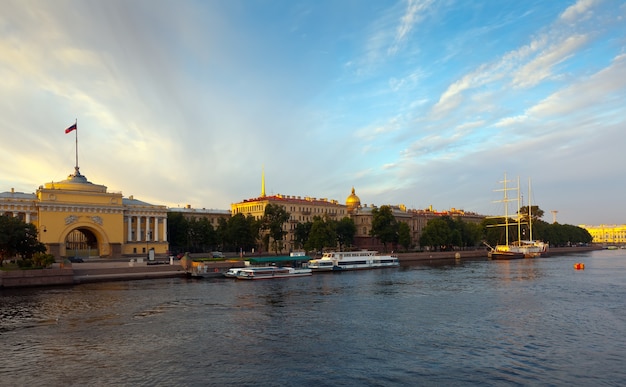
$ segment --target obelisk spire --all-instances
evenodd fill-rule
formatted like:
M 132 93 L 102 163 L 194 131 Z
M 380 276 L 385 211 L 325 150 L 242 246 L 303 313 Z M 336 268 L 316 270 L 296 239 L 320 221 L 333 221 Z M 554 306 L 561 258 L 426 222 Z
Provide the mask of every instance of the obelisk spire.
M 261 196 L 259 197 L 264 197 L 266 196 L 265 189 L 265 180 L 264 171 L 264 167 L 262 167 L 262 181 Z

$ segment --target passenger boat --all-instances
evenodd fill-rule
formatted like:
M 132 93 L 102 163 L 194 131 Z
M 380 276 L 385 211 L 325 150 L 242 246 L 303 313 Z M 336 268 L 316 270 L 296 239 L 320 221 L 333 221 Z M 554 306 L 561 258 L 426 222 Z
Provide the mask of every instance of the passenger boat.
M 352 251 L 348 252 L 330 252 L 324 253 L 322 257 L 318 259 L 313 259 L 308 262 L 308 267 L 313 271 L 333 271 L 348 270 L 369 269 L 391 267 L 395 267 L 399 266 L 399 262 L 398 258 L 390 255 L 378 255 L 376 251 Z
M 277 267 L 269 266 L 271 267 L 250 267 L 241 269 L 236 275 L 236 279 L 249 280 L 274 279 L 296 277 L 309 276 L 313 275 L 311 269 L 307 268 Z
M 235 268 L 231 268 L 224 272 L 224 276 L 230 278 L 236 278 L 238 273 L 245 268 L 241 267 L 237 267 Z

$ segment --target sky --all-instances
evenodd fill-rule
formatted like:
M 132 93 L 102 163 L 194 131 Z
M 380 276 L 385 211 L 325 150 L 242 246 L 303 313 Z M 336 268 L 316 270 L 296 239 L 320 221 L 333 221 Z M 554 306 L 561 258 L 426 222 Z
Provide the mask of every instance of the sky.
M 626 141 L 626 1 L 610 0 L 475 0 L 374 0 L 212 0 L 208 1 L 124 0 L 58 0 L 52 1 L 0 0 L 0 191 L 32 192 L 44 183 L 64 180 L 75 171 L 77 133 L 79 170 L 91 182 L 156 205 L 229 210 L 232 203 L 260 196 L 263 174 L 267 193 L 334 199 L 344 204 L 353 186 L 363 205 L 404 204 L 408 209 L 462 210 L 496 216 L 504 177 L 519 185 L 524 204 L 538 205 L 545 212 L 544 220 L 567 224 L 626 224 L 625 180 Z M 64 130 L 77 121 L 78 130 L 66 135 Z

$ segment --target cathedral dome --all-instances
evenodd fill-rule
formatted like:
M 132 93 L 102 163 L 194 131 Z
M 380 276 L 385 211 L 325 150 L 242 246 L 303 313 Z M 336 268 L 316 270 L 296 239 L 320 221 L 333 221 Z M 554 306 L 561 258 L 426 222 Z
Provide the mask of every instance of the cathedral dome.
M 348 196 L 346 200 L 346 205 L 349 212 L 360 207 L 361 204 L 360 199 L 355 193 L 355 190 L 353 186 L 352 190 L 351 195 Z

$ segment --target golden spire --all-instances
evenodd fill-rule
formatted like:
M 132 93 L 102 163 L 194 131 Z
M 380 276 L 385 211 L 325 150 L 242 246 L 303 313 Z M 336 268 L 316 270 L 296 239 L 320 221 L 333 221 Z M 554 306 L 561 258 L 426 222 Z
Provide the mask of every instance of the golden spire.
M 261 196 L 259 197 L 264 197 L 266 196 L 265 189 L 265 180 L 264 171 L 264 167 L 262 167 L 262 183 Z

